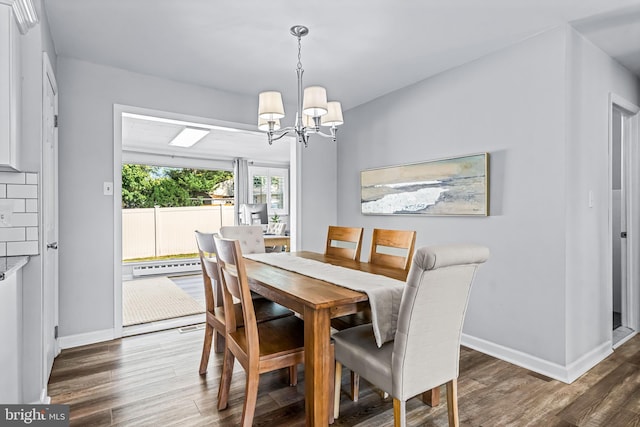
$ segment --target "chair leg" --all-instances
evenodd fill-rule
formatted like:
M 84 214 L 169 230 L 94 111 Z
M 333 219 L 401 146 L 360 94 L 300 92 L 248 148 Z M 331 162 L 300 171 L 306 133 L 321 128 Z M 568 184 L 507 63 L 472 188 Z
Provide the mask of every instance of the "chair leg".
M 394 398 L 393 400 L 394 416 L 394 427 L 406 427 L 406 402 L 402 401 L 398 399 Z
M 297 365 L 293 365 L 289 367 L 289 383 L 292 387 L 297 385 Z
M 422 393 L 422 401 L 429 406 L 434 407 L 438 406 L 440 402 L 440 387 L 436 387 L 432 389 Z
M 252 427 L 253 421 L 257 399 L 259 380 L 259 372 L 256 370 L 246 371 L 246 377 L 245 400 L 243 410 L 241 425 L 244 427 Z
M 203 347 L 200 365 L 199 370 L 199 374 L 202 375 L 206 374 L 208 365 L 212 342 L 214 331 L 213 327 L 207 323 L 206 326 Z
M 449 423 L 449 427 L 459 427 L 458 403 L 457 400 L 457 379 L 453 379 L 446 384 L 447 392 L 447 403 Z
M 228 399 L 230 386 L 232 378 L 233 370 L 235 359 L 234 355 L 227 349 L 224 354 L 222 369 L 222 373 L 220 379 L 218 394 L 218 410 L 222 410 L 228 407 Z
M 221 333 L 215 330 L 214 335 L 214 352 L 220 354 L 218 353 L 223 353 L 225 348 L 225 339 L 224 334 Z
M 342 366 L 340 362 L 336 361 L 335 364 L 335 368 L 334 391 L 334 419 L 339 419 L 339 410 L 340 398 L 341 386 Z
M 334 387 L 330 387 L 329 394 L 329 425 L 333 424 L 335 421 L 335 386 L 336 370 L 336 366 L 334 362 L 329 366 L 331 366 L 330 377 L 334 377 Z M 335 362 L 335 349 L 333 345 L 331 345 L 330 350 L 330 360 Z
M 357 402 L 359 397 L 359 385 L 360 379 L 359 374 L 353 371 L 351 371 L 351 397 L 354 402 Z

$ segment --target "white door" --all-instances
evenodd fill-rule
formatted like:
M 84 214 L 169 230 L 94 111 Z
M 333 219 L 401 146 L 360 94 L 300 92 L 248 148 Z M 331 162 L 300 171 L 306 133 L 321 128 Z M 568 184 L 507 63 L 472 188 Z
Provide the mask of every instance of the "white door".
M 43 389 L 46 388 L 54 359 L 59 351 L 56 333 L 56 328 L 58 324 L 58 173 L 58 136 L 56 119 L 58 108 L 57 88 L 55 78 L 46 52 L 43 57 L 43 119 L 42 198 L 43 282 L 42 308 L 43 318 Z

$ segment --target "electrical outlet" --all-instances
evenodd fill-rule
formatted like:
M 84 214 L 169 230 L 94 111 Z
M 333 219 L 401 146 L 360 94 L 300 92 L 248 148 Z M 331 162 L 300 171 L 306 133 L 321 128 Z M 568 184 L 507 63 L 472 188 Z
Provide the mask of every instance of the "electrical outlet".
M 9 200 L 0 200 L 0 227 L 12 227 L 12 217 L 14 206 L 14 202 Z

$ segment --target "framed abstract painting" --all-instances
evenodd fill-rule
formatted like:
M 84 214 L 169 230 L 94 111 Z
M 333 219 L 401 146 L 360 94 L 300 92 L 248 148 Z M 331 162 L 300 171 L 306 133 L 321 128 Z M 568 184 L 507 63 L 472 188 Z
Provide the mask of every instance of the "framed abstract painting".
M 485 216 L 489 215 L 488 174 L 489 153 L 482 153 L 423 162 L 419 163 L 365 170 L 361 172 L 361 212 L 366 215 L 432 215 Z

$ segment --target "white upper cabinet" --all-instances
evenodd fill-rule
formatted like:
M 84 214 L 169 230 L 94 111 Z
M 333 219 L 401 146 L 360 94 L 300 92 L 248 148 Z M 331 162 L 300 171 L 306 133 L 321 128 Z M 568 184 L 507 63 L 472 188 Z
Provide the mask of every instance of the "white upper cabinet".
M 20 137 L 20 108 L 21 88 L 20 69 L 20 33 L 16 20 L 14 19 L 12 7 L 5 4 L 0 4 L 0 170 L 19 170 L 19 157 L 18 152 Z

